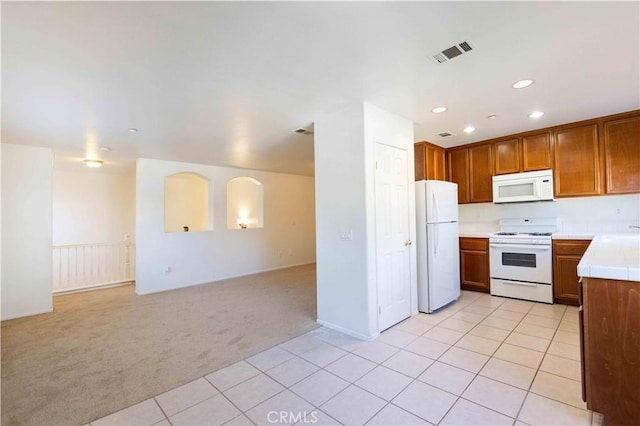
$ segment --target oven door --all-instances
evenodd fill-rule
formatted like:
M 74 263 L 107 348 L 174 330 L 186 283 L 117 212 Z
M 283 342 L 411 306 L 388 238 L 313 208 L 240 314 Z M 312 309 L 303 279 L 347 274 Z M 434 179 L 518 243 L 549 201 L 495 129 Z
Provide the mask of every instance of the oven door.
M 552 284 L 552 266 L 551 245 L 532 245 L 518 244 L 490 243 L 490 274 L 492 278 L 538 283 Z

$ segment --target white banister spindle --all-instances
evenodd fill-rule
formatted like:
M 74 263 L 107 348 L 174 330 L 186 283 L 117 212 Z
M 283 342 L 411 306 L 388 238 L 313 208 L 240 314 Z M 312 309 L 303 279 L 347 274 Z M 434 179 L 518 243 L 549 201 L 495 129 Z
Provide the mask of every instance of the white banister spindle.
M 132 282 L 135 278 L 134 256 L 133 245 L 126 234 L 121 242 L 113 243 L 103 243 L 57 246 L 53 246 L 53 294 L 81 291 L 92 288 L 112 286 Z

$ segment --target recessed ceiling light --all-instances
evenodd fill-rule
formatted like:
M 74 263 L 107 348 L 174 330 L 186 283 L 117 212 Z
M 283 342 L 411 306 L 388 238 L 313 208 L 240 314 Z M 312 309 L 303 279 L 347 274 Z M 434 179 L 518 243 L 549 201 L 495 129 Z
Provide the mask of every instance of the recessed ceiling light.
M 523 79 L 525 80 L 516 81 L 518 82 L 514 83 L 512 87 L 516 89 L 526 88 L 527 87 L 534 83 L 534 80 L 530 79 Z
M 132 133 L 137 133 L 139 130 L 136 128 L 129 128 L 128 131 Z
M 531 118 L 536 119 L 542 117 L 545 113 L 541 111 L 535 111 L 529 114 L 530 119 Z
M 432 111 L 434 113 L 441 113 L 446 111 L 448 109 L 445 107 L 435 107 L 437 108 L 433 108 Z
M 87 166 L 93 168 L 97 168 L 102 166 L 104 162 L 102 160 L 90 159 L 85 159 L 84 162 Z
M 466 133 L 471 133 L 475 131 L 476 129 L 476 128 L 472 126 L 468 126 L 463 129 L 463 131 Z
M 112 150 L 112 148 L 107 146 L 103 146 L 99 148 L 102 152 L 103 151 L 107 152 Z
M 489 119 L 494 119 L 498 116 L 494 114 L 493 114 L 486 117 Z

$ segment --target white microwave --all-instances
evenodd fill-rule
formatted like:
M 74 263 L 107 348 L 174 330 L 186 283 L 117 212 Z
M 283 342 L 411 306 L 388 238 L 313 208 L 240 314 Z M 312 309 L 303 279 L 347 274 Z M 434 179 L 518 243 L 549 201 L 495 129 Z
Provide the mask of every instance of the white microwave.
M 552 170 L 545 170 L 493 176 L 492 180 L 493 198 L 493 203 L 509 203 L 522 202 L 545 201 L 552 201 L 554 192 Z

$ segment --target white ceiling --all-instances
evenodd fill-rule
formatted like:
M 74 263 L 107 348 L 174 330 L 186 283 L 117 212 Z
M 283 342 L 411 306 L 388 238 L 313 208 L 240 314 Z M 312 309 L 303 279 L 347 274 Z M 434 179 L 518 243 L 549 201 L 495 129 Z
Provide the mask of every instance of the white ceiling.
M 130 165 L 137 156 L 302 174 L 313 174 L 313 138 L 292 133 L 293 129 L 312 125 L 314 118 L 350 102 L 363 100 L 416 121 L 415 138 L 448 147 L 532 129 L 640 108 L 640 46 L 639 3 L 587 2 L 474 2 L 372 3 L 352 2 L 218 3 L 206 2 L 2 2 L 2 142 L 53 147 L 57 160 L 77 163 L 87 154 L 104 158 L 106 168 Z M 472 43 L 474 51 L 437 66 L 427 56 L 465 40 Z M 511 83 L 524 78 L 535 78 L 535 85 L 521 90 L 511 89 Z M 535 121 L 527 115 L 538 108 L 547 114 Z M 449 109 L 443 114 L 431 114 L 431 108 L 442 105 Z M 469 136 L 461 131 L 469 123 L 478 129 Z M 444 140 L 436 135 L 444 130 L 456 134 Z M 114 148 L 109 152 L 96 151 L 98 145 Z M 140 129 L 137 134 L 126 131 L 132 127 Z M 495 121 L 485 118 L 497 113 Z

